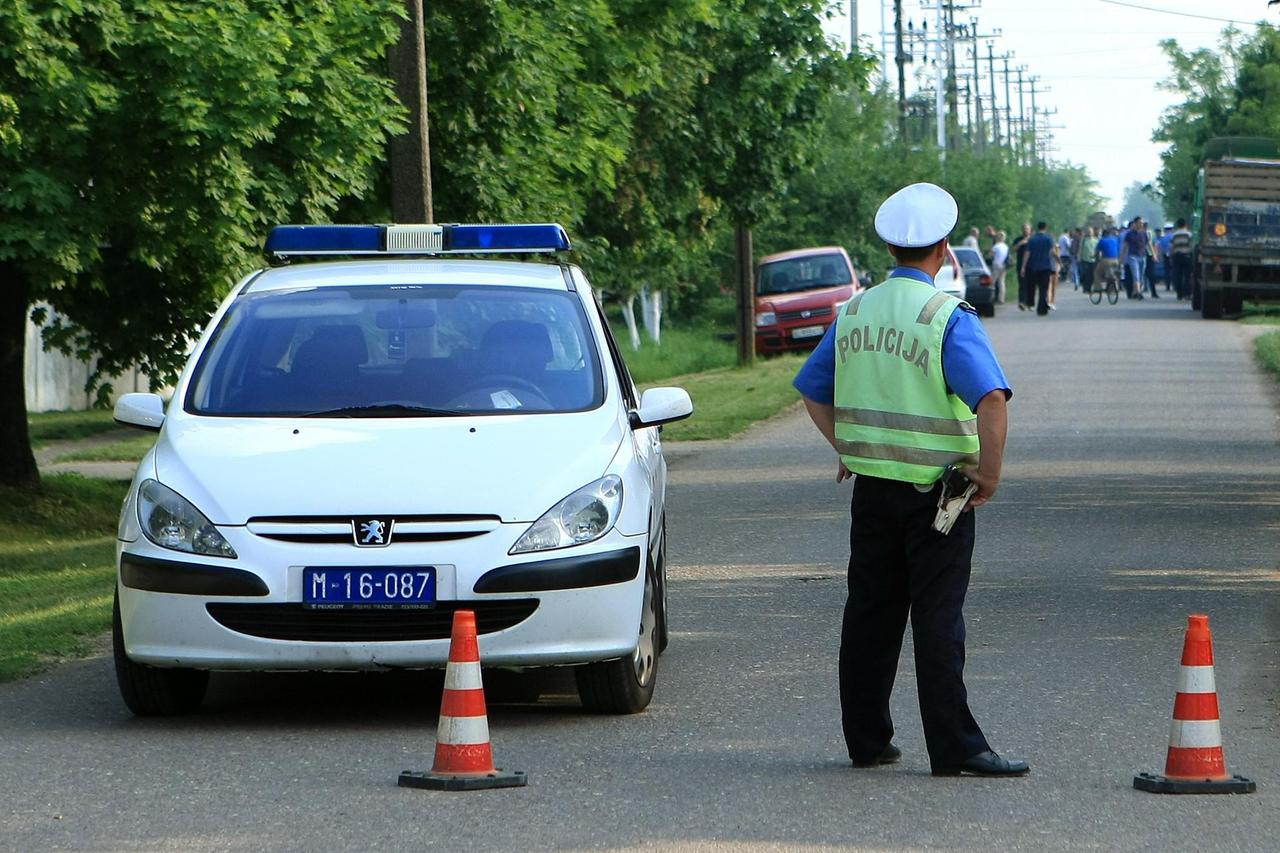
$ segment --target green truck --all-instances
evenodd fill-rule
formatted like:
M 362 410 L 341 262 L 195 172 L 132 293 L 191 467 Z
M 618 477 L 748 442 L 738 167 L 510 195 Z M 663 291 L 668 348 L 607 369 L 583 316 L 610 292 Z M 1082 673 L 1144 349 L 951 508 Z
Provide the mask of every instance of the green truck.
M 1280 148 L 1276 140 L 1253 138 L 1217 138 L 1206 144 L 1204 163 L 1198 174 L 1192 229 L 1197 236 L 1192 305 L 1205 319 L 1240 314 L 1244 300 L 1280 299 Z

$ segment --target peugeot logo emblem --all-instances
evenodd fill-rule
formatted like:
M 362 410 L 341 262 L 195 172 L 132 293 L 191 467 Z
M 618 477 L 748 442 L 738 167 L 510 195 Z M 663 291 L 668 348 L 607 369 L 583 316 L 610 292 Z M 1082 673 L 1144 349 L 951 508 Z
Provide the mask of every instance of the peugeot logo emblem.
M 808 310 L 802 310 L 801 313 L 801 319 L 807 319 L 812 316 L 812 312 Z
M 390 544 L 394 527 L 394 520 L 386 520 L 375 518 L 357 518 L 352 520 L 353 535 L 355 544 L 359 547 L 383 547 Z

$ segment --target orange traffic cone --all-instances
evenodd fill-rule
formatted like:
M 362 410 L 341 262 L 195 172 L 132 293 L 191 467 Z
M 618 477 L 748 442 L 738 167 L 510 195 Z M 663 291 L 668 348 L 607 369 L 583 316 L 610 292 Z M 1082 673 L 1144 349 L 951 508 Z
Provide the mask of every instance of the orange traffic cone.
M 431 772 L 405 771 L 399 775 L 398 786 L 442 790 L 461 790 L 525 786 L 528 776 L 522 771 L 505 772 L 494 767 L 488 727 L 478 648 L 475 613 L 469 610 L 459 610 L 454 612 L 449 659 L 446 670 L 434 763 Z
M 1214 678 L 1212 642 L 1207 615 L 1189 615 L 1180 669 L 1179 684 L 1175 700 L 1166 767 L 1164 776 L 1140 772 L 1134 778 L 1134 788 L 1159 793 L 1252 793 L 1257 789 L 1254 782 L 1241 776 L 1228 774 L 1223 753 L 1219 717 L 1219 708 Z

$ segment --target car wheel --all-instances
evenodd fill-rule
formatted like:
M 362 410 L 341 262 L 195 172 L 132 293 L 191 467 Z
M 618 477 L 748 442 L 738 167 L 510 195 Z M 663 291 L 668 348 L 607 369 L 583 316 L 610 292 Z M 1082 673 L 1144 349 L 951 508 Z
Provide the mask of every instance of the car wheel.
M 585 709 L 598 713 L 631 714 L 643 711 L 651 701 L 656 681 L 658 657 L 658 592 L 653 571 L 646 571 L 638 641 L 636 651 L 628 657 L 577 666 L 575 670 L 578 693 Z
M 994 301 L 990 303 L 981 304 L 976 307 L 977 314 L 982 317 L 986 317 L 990 318 L 995 316 L 995 306 Z
M 136 716 L 169 716 L 189 713 L 197 709 L 203 700 L 209 679 L 208 671 L 178 668 L 159 668 L 136 663 L 129 659 L 124 647 L 118 592 L 113 603 L 113 653 L 117 683 L 124 702 Z

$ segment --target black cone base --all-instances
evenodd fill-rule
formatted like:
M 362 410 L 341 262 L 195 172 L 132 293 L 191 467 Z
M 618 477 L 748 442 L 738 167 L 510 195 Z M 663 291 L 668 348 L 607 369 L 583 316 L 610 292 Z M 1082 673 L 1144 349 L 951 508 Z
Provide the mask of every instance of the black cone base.
M 1133 785 L 1135 789 L 1156 793 L 1187 794 L 1233 794 L 1252 793 L 1256 791 L 1256 782 L 1235 774 L 1227 780 L 1194 780 L 1172 779 L 1154 774 L 1140 773 L 1134 776 Z
M 402 787 L 435 790 L 456 791 L 527 786 L 527 773 L 520 771 L 505 771 L 497 769 L 492 773 L 462 776 L 452 775 L 441 775 L 418 771 L 403 771 L 399 776 L 398 785 Z

